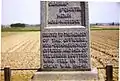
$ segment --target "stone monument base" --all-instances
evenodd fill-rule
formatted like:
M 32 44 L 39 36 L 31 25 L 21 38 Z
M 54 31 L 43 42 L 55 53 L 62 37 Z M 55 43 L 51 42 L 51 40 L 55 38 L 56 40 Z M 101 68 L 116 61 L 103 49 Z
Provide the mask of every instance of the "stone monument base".
M 32 81 L 94 81 L 98 80 L 98 73 L 96 68 L 94 68 L 90 71 L 46 71 L 36 72 L 31 80 Z

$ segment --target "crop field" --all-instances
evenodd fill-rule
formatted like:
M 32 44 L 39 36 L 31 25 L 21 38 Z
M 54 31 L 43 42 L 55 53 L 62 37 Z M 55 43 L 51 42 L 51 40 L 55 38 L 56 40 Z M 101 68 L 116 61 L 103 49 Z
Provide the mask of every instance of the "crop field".
M 1 68 L 4 68 L 5 66 L 9 66 L 12 68 L 39 68 L 40 66 L 40 32 L 36 31 L 37 32 L 4 32 L 0 33 L 2 34 L 1 45 L 2 43 L 1 56 Z M 119 37 L 119 30 L 95 30 L 90 32 L 91 36 L 90 34 L 91 51 L 91 55 L 92 67 L 105 67 L 107 63 L 108 65 L 110 62 L 113 66 L 118 67 L 118 51 L 119 43 L 118 45 Z M 12 81 L 28 81 L 31 77 L 35 71 L 12 71 Z M 105 81 L 105 69 L 101 69 L 100 71 L 99 69 L 99 76 L 100 80 L 98 81 Z M 115 69 L 113 74 L 114 78 L 114 81 L 118 81 L 118 69 Z M 3 72 L 1 72 L 2 76 L 1 77 L 2 80 L 0 80 L 1 81 L 3 81 Z
M 118 49 L 119 45 L 118 43 L 119 39 L 119 34 L 118 30 L 103 30 L 101 31 L 91 31 L 91 50 L 92 64 L 94 68 L 94 66 L 101 67 L 105 67 L 107 63 L 108 64 L 112 64 L 113 66 L 117 66 L 118 68 L 119 64 L 118 66 L 119 57 L 118 59 L 119 53 L 118 55 L 119 47 Z M 114 78 L 115 81 L 118 81 L 118 70 L 114 70 L 113 74 Z M 102 73 L 102 78 L 106 77 L 105 76 L 105 71 L 101 70 L 100 73 L 101 75 Z

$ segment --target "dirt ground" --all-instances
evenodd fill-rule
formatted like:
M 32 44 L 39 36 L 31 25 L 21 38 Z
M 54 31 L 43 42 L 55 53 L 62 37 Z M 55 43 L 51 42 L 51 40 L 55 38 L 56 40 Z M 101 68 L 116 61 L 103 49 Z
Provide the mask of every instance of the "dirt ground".
M 1 48 L 3 49 L 1 49 L 2 53 L 1 55 L 2 65 L 1 63 L 2 68 L 6 66 L 10 66 L 12 68 L 32 68 L 39 67 L 40 63 L 39 65 L 39 58 L 40 44 L 39 39 L 40 41 L 39 37 L 40 39 L 40 33 L 38 32 L 23 32 L 19 33 L 18 31 L 18 34 L 14 34 L 7 36 L 2 37 L 1 44 L 2 44 Z
M 40 32 L 16 32 L 13 34 L 8 34 L 7 36 L 5 33 L 1 33 L 6 35 L 3 35 L 2 34 L 1 45 L 2 43 L 1 50 L 1 68 L 4 68 L 6 66 L 10 66 L 12 68 L 39 68 L 40 66 Z M 119 43 L 118 45 L 119 38 L 119 34 L 118 30 L 98 30 L 96 31 L 91 31 L 90 36 L 91 55 L 92 67 L 105 67 L 106 64 L 111 63 L 114 65 L 112 66 L 118 66 L 118 51 Z M 104 81 L 105 74 L 105 70 L 100 70 L 99 73 L 99 77 L 101 77 Z M 118 70 L 115 70 L 114 73 L 115 81 L 119 80 L 118 79 Z M 26 80 L 17 80 L 20 81 L 28 81 Z M 26 72 L 22 71 L 23 74 L 26 74 L 24 73 Z M 30 78 L 31 77 L 26 77 L 26 79 Z M 34 72 L 32 71 L 31 71 L 32 73 Z M 14 76 L 13 79 L 15 78 Z M 16 80 L 11 80 L 14 81 Z

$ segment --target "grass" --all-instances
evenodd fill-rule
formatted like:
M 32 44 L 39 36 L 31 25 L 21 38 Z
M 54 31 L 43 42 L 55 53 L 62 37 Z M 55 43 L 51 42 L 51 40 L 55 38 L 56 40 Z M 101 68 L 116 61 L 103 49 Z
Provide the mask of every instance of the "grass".
M 11 71 L 11 81 L 27 81 L 31 80 L 32 77 L 35 72 L 36 71 Z M 1 77 L 0 75 L 0 81 L 4 81 L 4 74 L 2 70 L 0 73 Z
M 11 81 L 29 81 L 33 75 L 34 74 L 21 74 L 17 73 L 13 75 L 11 75 Z M 1 80 L 0 81 L 4 81 L 4 74 L 1 74 Z
M 40 31 L 40 27 L 23 27 L 25 28 L 19 27 L 14 27 L 12 28 L 1 28 L 1 37 L 10 36 L 10 35 L 19 34 L 21 32 L 33 32 Z
M 23 27 L 25 28 L 19 27 L 14 27 L 12 28 L 1 28 L 1 31 L 4 32 L 25 32 L 36 31 L 40 31 L 40 27 Z
M 92 26 L 91 25 L 90 30 L 119 30 L 119 26 L 118 28 L 114 27 L 107 27 L 109 28 L 103 27 Z
M 33 74 L 17 74 L 19 73 L 16 74 L 11 76 L 11 80 L 14 81 L 29 81 L 31 78 Z
M 40 31 L 40 27 L 23 27 L 25 28 L 19 27 L 14 27 L 12 28 L 1 28 L 1 32 L 31 32 Z M 90 30 L 119 30 L 119 26 L 118 28 L 114 27 L 107 27 L 109 28 L 103 27 L 92 26 L 91 25 Z
M 90 28 L 90 30 L 119 30 L 119 28 Z

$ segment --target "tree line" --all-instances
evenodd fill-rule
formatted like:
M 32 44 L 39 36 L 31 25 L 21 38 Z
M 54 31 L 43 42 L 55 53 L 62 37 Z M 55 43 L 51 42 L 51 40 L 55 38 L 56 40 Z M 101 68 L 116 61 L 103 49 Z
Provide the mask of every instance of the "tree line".
M 18 23 L 13 23 L 15 24 L 10 24 L 10 27 L 24 27 L 35 26 L 33 27 L 37 26 L 40 26 L 40 24 L 30 25 L 30 24 Z
M 12 27 L 25 27 L 27 25 L 23 23 L 15 23 L 13 24 L 9 25 Z

